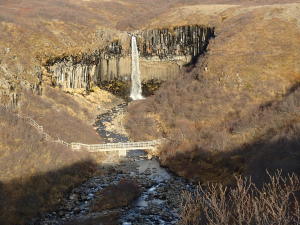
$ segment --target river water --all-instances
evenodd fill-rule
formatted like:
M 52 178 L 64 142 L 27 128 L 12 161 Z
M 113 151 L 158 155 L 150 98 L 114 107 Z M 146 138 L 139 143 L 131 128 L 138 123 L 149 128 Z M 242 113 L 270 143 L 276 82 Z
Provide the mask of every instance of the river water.
M 130 206 L 116 209 L 121 215 L 119 224 L 128 225 L 153 225 L 157 224 L 168 225 L 176 224 L 179 219 L 178 211 L 180 202 L 180 193 L 184 190 L 192 191 L 195 187 L 183 179 L 173 175 L 164 168 L 161 167 L 156 159 L 147 160 L 147 154 L 143 151 L 129 151 L 126 157 L 112 163 L 108 161 L 100 166 L 108 170 L 112 171 L 104 176 L 94 176 L 82 184 L 71 191 L 56 211 L 50 212 L 40 217 L 33 220 L 29 225 L 61 225 L 82 218 L 94 217 L 91 208 L 92 202 L 95 197 L 95 193 L 112 184 L 116 184 L 123 179 L 129 179 L 137 181 L 142 189 L 142 195 Z M 98 116 L 96 124 L 99 135 L 107 142 L 125 142 L 129 141 L 128 137 L 119 133 L 110 131 L 107 129 L 106 125 L 112 122 L 115 117 L 126 110 L 127 103 L 119 105 L 108 112 Z M 102 214 L 110 213 L 103 210 Z

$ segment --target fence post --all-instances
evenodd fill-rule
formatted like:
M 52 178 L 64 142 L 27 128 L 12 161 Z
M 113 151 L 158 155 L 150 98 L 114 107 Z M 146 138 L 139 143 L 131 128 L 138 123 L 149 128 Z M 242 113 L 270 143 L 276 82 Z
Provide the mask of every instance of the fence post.
M 125 150 L 120 150 L 118 151 L 119 157 L 126 157 L 127 153 L 127 151 Z

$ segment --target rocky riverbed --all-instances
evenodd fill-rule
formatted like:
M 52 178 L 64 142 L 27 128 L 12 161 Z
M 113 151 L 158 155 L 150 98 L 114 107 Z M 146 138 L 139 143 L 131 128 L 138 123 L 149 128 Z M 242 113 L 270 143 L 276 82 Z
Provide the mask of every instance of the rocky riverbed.
M 73 224 L 119 224 L 128 225 L 143 224 L 147 225 L 162 224 L 169 225 L 177 223 L 179 219 L 178 210 L 180 203 L 180 193 L 184 190 L 193 190 L 193 185 L 188 183 L 183 179 L 170 174 L 167 170 L 161 167 L 156 159 L 148 160 L 145 151 L 130 151 L 125 158 L 117 159 L 117 154 L 113 154 L 103 165 L 99 165 L 99 171 L 106 171 L 100 175 L 96 175 L 71 191 L 61 205 L 56 211 L 50 212 L 33 221 L 30 225 L 50 225 Z M 116 185 L 123 180 L 132 180 L 141 188 L 141 195 L 135 201 L 124 207 L 110 209 L 99 211 L 93 210 L 93 204 L 97 198 L 97 193 L 112 185 Z M 126 104 L 121 104 L 107 113 L 100 115 L 96 124 L 98 128 L 98 133 L 104 138 L 106 142 L 121 142 L 128 141 L 128 137 L 123 134 L 119 134 L 106 128 L 118 115 L 122 114 L 126 108 Z M 117 219 L 112 220 L 113 216 Z

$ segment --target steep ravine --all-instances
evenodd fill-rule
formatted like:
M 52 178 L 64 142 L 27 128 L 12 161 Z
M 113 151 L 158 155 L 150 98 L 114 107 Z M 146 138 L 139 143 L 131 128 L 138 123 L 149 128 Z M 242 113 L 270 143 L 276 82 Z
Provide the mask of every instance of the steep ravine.
M 103 175 L 93 177 L 71 191 L 58 209 L 33 220 L 29 225 L 45 225 L 80 224 L 84 224 L 88 221 L 93 220 L 100 222 L 103 216 L 115 213 L 120 215 L 118 224 L 131 225 L 137 225 L 142 224 L 146 225 L 163 224 L 169 225 L 176 224 L 179 218 L 178 211 L 181 190 L 193 190 L 193 185 L 188 183 L 184 180 L 171 174 L 165 169 L 160 167 L 159 163 L 155 159 L 149 160 L 143 151 L 131 151 L 126 158 L 117 161 L 114 154 L 111 159 L 99 167 L 104 168 L 109 172 Z M 92 203 L 95 198 L 96 193 L 110 185 L 115 184 L 124 179 L 127 180 L 133 180 L 141 186 L 142 192 L 140 197 L 132 204 L 128 206 L 114 209 L 97 212 L 92 212 Z M 98 128 L 98 133 L 108 142 L 114 142 L 127 141 L 128 137 L 108 130 L 106 124 L 112 122 L 113 118 L 124 111 L 127 104 L 122 104 L 108 112 L 99 116 L 96 124 Z
M 42 225 L 83 224 L 93 218 L 100 218 L 104 215 L 109 215 L 115 212 L 120 215 L 119 224 L 127 225 L 132 224 L 177 224 L 179 217 L 180 191 L 193 189 L 193 185 L 180 178 L 173 175 L 159 165 L 158 160 L 148 160 L 144 151 L 131 151 L 126 158 L 117 160 L 117 155 L 112 154 L 102 166 L 105 171 L 111 171 L 102 175 L 96 175 L 69 193 L 56 211 L 43 215 L 39 218 L 33 220 L 30 225 Z M 174 78 L 184 65 L 194 62 L 206 49 L 210 38 L 214 37 L 214 29 L 195 25 L 169 28 L 140 31 L 134 34 L 137 38 L 140 59 L 142 82 L 147 85 L 148 81 L 154 88 L 162 81 Z M 52 85 L 59 86 L 65 90 L 76 89 L 91 91 L 93 86 L 101 86 L 105 84 L 109 86 L 114 83 L 118 84 L 122 82 L 130 85 L 131 62 L 130 49 L 122 40 L 114 40 L 106 49 L 96 51 L 92 54 L 86 54 L 79 56 L 70 56 L 49 60 L 46 66 Z M 129 206 L 98 212 L 93 211 L 93 202 L 98 192 L 113 184 L 117 184 L 123 180 L 133 180 L 140 185 L 142 192 L 140 198 Z M 107 142 L 125 142 L 129 140 L 127 136 L 118 132 L 107 129 L 107 125 L 111 124 L 114 118 L 126 109 L 127 104 L 121 104 L 107 113 L 100 115 L 96 124 L 99 135 Z

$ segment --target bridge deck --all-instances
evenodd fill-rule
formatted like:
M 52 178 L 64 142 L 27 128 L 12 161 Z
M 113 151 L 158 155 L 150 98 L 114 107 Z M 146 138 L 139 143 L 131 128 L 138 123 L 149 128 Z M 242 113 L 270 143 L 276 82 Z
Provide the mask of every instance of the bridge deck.
M 83 149 L 92 152 L 100 152 L 115 151 L 124 150 L 128 151 L 135 150 L 147 150 L 154 149 L 159 145 L 161 144 L 161 140 L 153 140 L 155 141 L 141 142 L 136 142 L 116 143 L 111 143 L 103 144 L 89 145 L 78 143 L 71 143 L 70 145 L 73 150 L 79 150 Z

